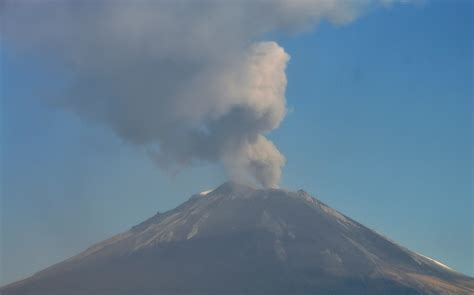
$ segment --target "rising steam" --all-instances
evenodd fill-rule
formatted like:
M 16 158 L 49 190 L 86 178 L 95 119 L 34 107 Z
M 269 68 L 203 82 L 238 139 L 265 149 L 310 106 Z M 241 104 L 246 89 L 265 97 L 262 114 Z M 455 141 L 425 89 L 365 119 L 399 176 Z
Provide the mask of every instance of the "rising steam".
M 254 182 L 266 187 L 278 186 L 285 158 L 265 135 L 279 126 L 286 113 L 285 93 L 286 83 L 285 68 L 290 56 L 277 43 L 256 41 L 267 33 L 278 30 L 302 30 L 322 20 L 338 23 L 349 22 L 366 10 L 379 4 L 387 5 L 394 0 L 350 1 L 345 0 L 217 1 L 65 1 L 4 1 L 1 15 L 3 24 L 2 42 L 24 52 L 30 50 L 67 67 L 73 76 L 70 88 L 56 103 L 86 119 L 106 126 L 127 142 L 148 147 L 152 159 L 163 168 L 174 170 L 200 162 L 215 162 L 223 164 L 230 177 L 241 181 Z

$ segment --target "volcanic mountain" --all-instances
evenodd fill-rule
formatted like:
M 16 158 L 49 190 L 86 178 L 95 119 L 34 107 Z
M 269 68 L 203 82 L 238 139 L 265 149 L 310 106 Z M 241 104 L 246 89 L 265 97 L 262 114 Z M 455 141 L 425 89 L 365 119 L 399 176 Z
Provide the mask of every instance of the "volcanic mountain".
M 232 295 L 315 294 L 474 294 L 474 279 L 455 272 L 443 264 L 402 247 L 331 208 L 301 190 L 294 192 L 277 189 L 257 189 L 234 183 L 225 183 L 214 190 L 195 195 L 178 207 L 165 213 L 159 213 L 128 231 L 97 244 L 79 255 L 39 272 L 28 279 L 11 284 L 0 289 L 3 295 L 137 295 L 206 294 Z

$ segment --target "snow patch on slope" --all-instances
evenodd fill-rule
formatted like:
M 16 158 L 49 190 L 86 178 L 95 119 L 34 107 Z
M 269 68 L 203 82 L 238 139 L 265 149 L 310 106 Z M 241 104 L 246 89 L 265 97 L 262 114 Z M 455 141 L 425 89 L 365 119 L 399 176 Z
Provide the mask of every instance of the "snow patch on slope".
M 419 253 L 415 253 L 422 257 L 429 260 L 430 261 L 436 264 L 437 265 L 449 270 L 453 270 L 451 268 L 444 264 L 436 260 L 426 256 Z
M 205 196 L 209 194 L 210 193 L 216 189 L 209 189 L 211 190 L 207 190 L 199 193 L 198 195 Z

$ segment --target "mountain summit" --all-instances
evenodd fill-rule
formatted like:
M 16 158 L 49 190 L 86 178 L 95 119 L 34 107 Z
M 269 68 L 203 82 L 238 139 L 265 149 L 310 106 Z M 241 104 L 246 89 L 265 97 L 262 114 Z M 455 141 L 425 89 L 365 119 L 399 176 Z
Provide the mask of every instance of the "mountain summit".
M 174 209 L 164 213 L 159 213 L 128 231 L 97 244 L 78 255 L 44 270 L 25 280 L 4 287 L 0 290 L 3 295 L 107 295 L 240 294 L 244 295 L 305 294 L 474 294 L 474 279 L 463 275 L 436 261 L 402 247 L 333 209 L 301 190 L 294 192 L 278 189 L 258 189 L 234 183 L 228 182 L 213 190 L 194 195 L 186 202 Z

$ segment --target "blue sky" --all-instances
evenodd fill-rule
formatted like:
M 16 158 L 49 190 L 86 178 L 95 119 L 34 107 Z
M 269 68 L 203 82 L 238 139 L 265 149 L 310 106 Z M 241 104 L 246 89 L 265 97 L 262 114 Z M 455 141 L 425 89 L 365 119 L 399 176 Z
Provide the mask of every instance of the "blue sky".
M 269 135 L 288 159 L 283 174 L 282 187 L 293 189 L 303 188 L 327 204 L 411 249 L 439 260 L 459 271 L 474 276 L 474 240 L 472 114 L 473 82 L 473 1 L 429 1 L 421 5 L 400 5 L 372 11 L 349 25 L 339 26 L 323 23 L 314 31 L 299 34 L 271 36 L 292 56 L 287 71 L 287 103 L 291 110 L 281 126 Z M 37 98 L 40 87 L 53 87 L 60 93 L 67 81 L 67 76 L 50 71 L 47 63 L 34 57 L 27 59 L 2 46 L 2 170 L 1 227 L 2 269 L 0 283 L 13 281 L 77 253 L 93 243 L 125 230 L 159 211 L 170 209 L 187 199 L 191 194 L 211 188 L 226 180 L 222 169 L 210 164 L 184 170 L 176 176 L 170 176 L 156 168 L 140 150 L 123 142 L 106 129 L 86 122 L 71 114 L 50 106 Z

